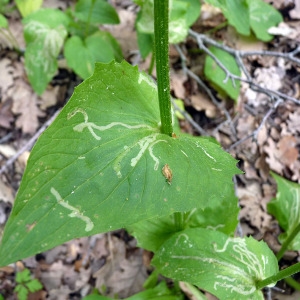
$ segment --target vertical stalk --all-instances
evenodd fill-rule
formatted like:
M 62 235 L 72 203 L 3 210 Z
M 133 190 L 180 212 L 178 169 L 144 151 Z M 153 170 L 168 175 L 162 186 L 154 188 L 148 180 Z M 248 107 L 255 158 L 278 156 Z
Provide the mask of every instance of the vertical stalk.
M 154 0 L 154 28 L 155 40 L 154 38 L 155 45 L 156 67 L 157 76 L 158 92 L 159 103 L 161 123 L 161 133 L 171 136 L 173 131 L 172 124 L 170 92 L 169 64 L 169 42 L 168 35 L 169 13 L 169 0 Z
M 296 227 L 284 242 L 281 247 L 280 251 L 278 252 L 276 256 L 278 261 L 282 258 L 289 245 L 300 231 L 300 222 Z
M 262 288 L 275 283 L 287 277 L 289 277 L 296 273 L 300 272 L 300 263 L 297 263 L 280 271 L 276 274 L 265 279 L 256 283 L 256 286 L 257 290 L 262 289 Z

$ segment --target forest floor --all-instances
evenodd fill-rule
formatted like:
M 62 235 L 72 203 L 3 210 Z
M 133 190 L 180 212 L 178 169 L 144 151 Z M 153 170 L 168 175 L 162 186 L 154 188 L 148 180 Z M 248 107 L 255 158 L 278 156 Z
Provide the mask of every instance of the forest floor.
M 245 173 L 235 177 L 235 186 L 241 209 L 239 218 L 240 222 L 239 234 L 246 236 L 252 235 L 256 240 L 264 240 L 276 254 L 280 246 L 277 236 L 282 232 L 277 222 L 267 211 L 266 205 L 276 194 L 276 183 L 269 173 L 272 171 L 291 181 L 300 183 L 300 105 L 293 100 L 270 98 L 264 93 L 254 91 L 244 82 L 237 103 L 220 95 L 205 81 L 216 99 L 214 103 L 197 83 L 182 67 L 180 55 L 175 47 L 170 47 L 172 96 L 183 100 L 186 111 L 200 128 L 192 124 L 191 120 L 181 119 L 180 124 L 182 131 L 199 136 L 199 130 L 216 138 L 223 148 L 239 161 L 238 167 Z M 150 263 L 151 253 L 138 248 L 135 240 L 123 230 L 114 232 L 73 240 L 48 251 L 6 267 L 0 268 L 0 293 L 4 293 L 5 299 L 16 299 L 14 292 L 16 271 L 26 267 L 43 285 L 43 290 L 30 295 L 28 299 L 80 299 L 94 288 L 102 289 L 105 285 L 108 296 L 126 297 L 142 290 L 142 285 L 151 270 Z M 59 72 L 41 97 L 36 96 L 29 84 L 24 68 L 24 58 L 10 48 L 10 44 L 0 34 L 0 169 L 0 231 L 2 231 L 9 215 L 32 145 L 40 128 L 65 104 L 80 81 L 66 66 L 64 59 L 61 59 Z M 296 48 L 300 43 L 300 1 L 296 0 L 296 5 L 293 9 L 287 6 L 288 1 L 274 0 L 273 4 L 284 16 L 284 27 L 290 29 L 286 35 L 276 35 L 271 42 L 250 41 L 240 37 L 231 26 L 224 26 L 217 30 L 212 30 L 225 21 L 220 12 L 207 5 L 203 5 L 201 17 L 191 28 L 197 33 L 210 33 L 210 38 L 221 41 L 228 46 L 241 51 L 266 50 L 286 53 Z M 254 82 L 267 89 L 280 92 L 300 101 L 300 64 L 278 57 L 253 55 L 245 58 L 244 63 Z M 118 26 L 105 26 L 121 44 L 124 56 L 127 61 L 138 66 L 140 70 L 147 70 L 150 64 L 150 59 L 142 60 L 139 54 L 134 26 L 137 8 L 131 1 L 111 1 L 117 9 L 121 22 Z M 187 59 L 187 68 L 202 79 L 205 53 L 199 50 L 197 43 L 192 37 L 188 37 L 185 43 L 178 45 Z M 271 291 L 272 299 L 300 299 L 300 294 L 286 284 L 282 283 Z M 25 48 L 20 17 L 15 13 L 9 19 L 9 27 L 21 47 Z M 299 252 L 289 250 L 279 264 L 283 268 L 299 261 Z M 58 7 L 65 10 L 68 1 L 49 0 L 44 2 L 44 7 Z M 207 295 L 208 299 L 215 299 L 211 296 Z

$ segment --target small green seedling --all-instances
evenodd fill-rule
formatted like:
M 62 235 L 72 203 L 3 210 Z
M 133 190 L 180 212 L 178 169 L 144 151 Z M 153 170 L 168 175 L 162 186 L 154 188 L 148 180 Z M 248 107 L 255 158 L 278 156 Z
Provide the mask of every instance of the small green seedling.
M 273 173 L 272 176 L 276 180 L 277 186 L 277 193 L 276 198 L 272 199 L 268 204 L 267 208 L 269 213 L 273 215 L 278 221 L 280 226 L 284 231 L 279 237 L 279 241 L 283 244 L 283 254 L 285 250 L 289 250 L 300 251 L 300 236 L 299 232 L 300 228 L 300 185 L 296 183 L 287 180 Z M 279 254 L 279 258 L 281 258 L 281 254 Z
M 92 75 L 96 61 L 108 62 L 114 59 L 120 61 L 123 57 L 122 52 L 118 43 L 108 32 L 102 31 L 98 28 L 100 24 L 116 24 L 120 22 L 117 14 L 113 7 L 103 0 L 83 0 L 76 3 L 74 10 L 70 9 L 65 12 L 55 9 L 45 8 L 37 10 L 28 15 L 23 19 L 24 29 L 24 37 L 26 42 L 25 59 L 25 65 L 27 74 L 30 82 L 35 92 L 40 95 L 44 92 L 48 84 L 58 70 L 58 55 L 64 47 L 64 54 L 66 58 L 68 66 L 74 70 L 74 72 L 84 79 Z
M 39 280 L 37 279 L 32 279 L 29 269 L 24 269 L 23 271 L 19 272 L 17 272 L 16 276 L 16 280 L 17 284 L 14 290 L 15 294 L 16 293 L 19 300 L 26 300 L 28 296 L 29 293 L 33 293 L 38 291 L 42 289 L 43 287 Z

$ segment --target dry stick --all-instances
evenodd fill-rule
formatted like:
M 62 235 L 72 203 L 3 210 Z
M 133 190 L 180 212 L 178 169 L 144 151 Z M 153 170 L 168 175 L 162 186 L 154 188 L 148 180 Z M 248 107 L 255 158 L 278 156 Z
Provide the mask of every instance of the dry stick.
M 1 167 L 0 171 L 0 175 L 4 173 L 7 169 L 10 166 L 17 160 L 19 156 L 23 154 L 25 151 L 30 149 L 38 138 L 42 133 L 53 121 L 56 117 L 60 111 L 59 109 L 58 111 L 56 111 L 50 119 L 45 122 L 42 126 L 21 149 L 18 150 L 16 154 L 6 161 L 4 165 Z
M 238 80 L 249 84 L 249 87 L 254 91 L 265 94 L 272 100 L 276 100 L 275 104 L 272 106 L 264 117 L 261 123 L 257 129 L 251 134 L 238 141 L 231 146 L 228 151 L 232 149 L 252 137 L 255 141 L 260 130 L 267 120 L 271 113 L 275 111 L 278 105 L 284 100 L 281 99 L 289 100 L 299 105 L 300 101 L 294 98 L 284 94 L 280 92 L 261 87 L 259 84 L 255 83 L 253 79 L 250 75 L 245 66 L 242 60 L 242 57 L 253 56 L 253 55 L 268 56 L 280 57 L 292 62 L 296 63 L 300 65 L 300 60 L 294 56 L 300 53 L 300 45 L 294 50 L 288 53 L 282 53 L 270 51 L 240 51 L 229 47 L 219 43 L 212 39 L 202 34 L 199 34 L 191 30 L 189 30 L 190 35 L 196 39 L 199 47 L 202 50 L 212 58 L 220 68 L 224 71 L 226 76 L 224 82 L 228 81 L 230 78 L 234 86 L 235 83 L 234 80 Z M 246 79 L 231 73 L 213 53 L 206 47 L 204 43 L 214 46 L 227 52 L 231 54 L 235 57 L 237 63 L 242 71 L 245 75 Z
M 230 78 L 234 85 L 234 80 L 238 80 L 249 84 L 250 88 L 258 92 L 263 93 L 270 97 L 280 97 L 284 99 L 289 100 L 299 105 L 300 105 L 300 101 L 293 97 L 284 94 L 280 92 L 261 87 L 259 84 L 255 83 L 253 79 L 249 75 L 247 71 L 245 74 L 248 78 L 246 79 L 231 73 L 222 63 L 204 44 L 205 41 L 208 44 L 212 45 L 227 52 L 231 54 L 236 58 L 237 62 L 241 67 L 244 73 L 246 69 L 241 59 L 239 61 L 238 57 L 244 57 L 254 55 L 270 56 L 281 57 L 285 59 L 296 63 L 300 65 L 300 60 L 294 56 L 300 52 L 300 46 L 291 52 L 287 53 L 282 53 L 270 51 L 240 51 L 229 47 L 219 43 L 209 38 L 202 34 L 199 34 L 191 30 L 189 30 L 190 35 L 196 39 L 198 44 L 199 48 L 209 55 L 224 72 L 226 76 L 224 82 L 227 82 Z
M 251 133 L 251 134 L 243 138 L 230 146 L 226 151 L 229 151 L 236 147 L 247 140 L 252 137 L 255 142 L 256 140 L 259 132 L 262 128 L 265 123 L 270 116 L 277 108 L 279 104 L 283 102 L 283 100 L 282 99 L 278 99 L 275 104 L 271 107 L 265 115 L 257 129 Z
M 179 46 L 175 44 L 175 47 L 180 56 L 182 65 L 183 71 L 197 82 L 203 89 L 210 98 L 215 105 L 222 111 L 223 111 L 230 126 L 232 132 L 236 137 L 236 131 L 233 125 L 231 117 L 229 113 L 223 106 L 215 97 L 212 92 L 204 82 L 194 73 L 187 68 L 186 63 L 186 58 L 183 52 Z
M 175 110 L 181 113 L 184 117 L 195 129 L 199 133 L 204 136 L 208 136 L 208 134 L 200 125 L 196 123 L 188 113 L 180 108 L 175 102 L 172 98 L 171 100 Z
M 200 34 L 192 30 L 189 30 L 190 35 L 197 39 L 199 38 L 200 39 L 206 43 L 226 51 L 227 52 L 235 56 L 237 53 L 242 57 L 253 56 L 257 55 L 261 56 L 265 56 L 280 57 L 293 62 L 300 64 L 300 59 L 294 56 L 300 53 L 300 46 L 288 53 L 283 53 L 279 52 L 262 50 L 263 51 L 242 51 L 234 49 L 218 42 L 214 40 L 203 34 Z

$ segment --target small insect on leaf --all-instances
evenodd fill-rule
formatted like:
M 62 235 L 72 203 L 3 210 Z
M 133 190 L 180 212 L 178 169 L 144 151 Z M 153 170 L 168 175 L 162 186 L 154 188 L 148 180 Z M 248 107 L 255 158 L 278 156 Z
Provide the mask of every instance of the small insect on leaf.
M 173 175 L 171 170 L 168 164 L 165 164 L 163 168 L 162 167 L 162 172 L 168 183 L 171 184 L 172 179 Z

